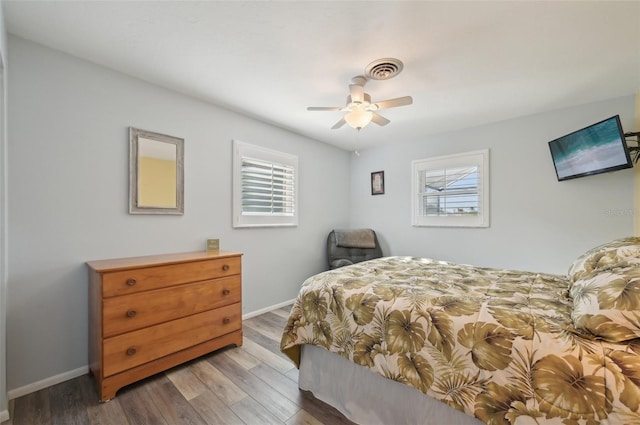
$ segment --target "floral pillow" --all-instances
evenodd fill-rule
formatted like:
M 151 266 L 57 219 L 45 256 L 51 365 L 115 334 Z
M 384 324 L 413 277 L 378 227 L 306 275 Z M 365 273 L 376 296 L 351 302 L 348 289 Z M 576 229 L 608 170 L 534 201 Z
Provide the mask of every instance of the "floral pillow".
M 571 282 L 575 282 L 584 276 L 598 270 L 602 270 L 622 262 L 635 263 L 640 264 L 640 237 L 626 237 L 628 238 L 617 239 L 589 250 L 577 258 L 568 269 L 568 277 Z
M 575 281 L 570 290 L 570 294 L 573 300 L 574 308 L 572 312 L 572 319 L 576 328 L 600 338 L 613 342 L 620 342 L 640 337 L 640 263 L 634 263 L 625 260 L 613 265 L 608 266 L 604 269 L 594 271 L 581 277 Z

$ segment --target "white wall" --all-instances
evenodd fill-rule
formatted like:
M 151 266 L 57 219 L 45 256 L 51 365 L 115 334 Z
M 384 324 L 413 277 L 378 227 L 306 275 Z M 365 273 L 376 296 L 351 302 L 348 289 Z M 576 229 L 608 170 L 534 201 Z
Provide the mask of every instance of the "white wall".
M 614 238 L 633 235 L 633 170 L 626 170 L 561 182 L 557 182 L 548 147 L 548 141 L 613 115 L 620 114 L 624 131 L 630 131 L 634 126 L 634 99 L 633 95 L 584 106 L 511 120 L 433 137 L 420 141 L 394 141 L 393 145 L 362 151 L 359 157 L 352 155 L 350 218 L 352 225 L 376 228 L 386 254 L 421 256 L 487 266 L 559 273 L 565 273 L 571 261 L 585 250 Z M 475 150 L 490 148 L 491 227 L 484 229 L 411 227 L 411 160 Z M 385 170 L 385 195 L 370 195 L 370 172 Z
M 0 171 L 0 215 L 0 421 L 9 420 L 6 385 L 6 318 L 7 254 L 7 218 L 6 209 L 7 165 L 6 120 L 7 110 L 6 106 L 7 44 L 7 36 L 4 19 L 3 5 L 0 1 L 0 74 L 1 78 L 0 97 Z
M 198 250 L 204 249 L 205 238 L 221 238 L 221 249 L 243 252 L 243 313 L 251 312 L 294 298 L 303 279 L 326 268 L 325 239 L 331 228 L 348 224 L 349 172 L 349 153 L 150 84 L 12 36 L 8 43 L 12 70 L 9 82 L 9 254 L 7 338 L 8 388 L 14 390 L 87 365 L 87 260 Z M 232 229 L 231 212 L 232 142 L 233 138 L 300 156 L 300 225 L 294 228 Z M 128 126 L 185 138 L 185 212 L 183 216 L 136 216 L 128 215 Z
M 11 391 L 87 365 L 87 260 L 202 249 L 206 237 L 220 237 L 223 249 L 244 251 L 244 313 L 251 312 L 295 297 L 302 279 L 325 268 L 324 237 L 332 227 L 367 226 L 377 229 L 386 254 L 424 256 L 482 265 L 564 273 L 573 257 L 597 243 L 632 233 L 633 179 L 630 170 L 558 183 L 547 150 L 548 140 L 619 112 L 625 129 L 633 127 L 633 96 L 552 113 L 537 115 L 415 141 L 396 141 L 393 145 L 365 151 L 358 157 L 334 148 L 18 38 L 10 37 L 8 172 L 8 231 L 7 386 Z M 478 149 L 491 148 L 491 227 L 487 229 L 450 229 L 410 227 L 410 160 Z M 270 229 L 231 229 L 231 142 L 232 138 L 299 155 L 301 174 L 301 219 L 298 228 Z M 128 129 L 129 125 L 185 138 L 185 216 L 128 216 Z M 370 171 L 385 170 L 386 195 L 370 196 Z

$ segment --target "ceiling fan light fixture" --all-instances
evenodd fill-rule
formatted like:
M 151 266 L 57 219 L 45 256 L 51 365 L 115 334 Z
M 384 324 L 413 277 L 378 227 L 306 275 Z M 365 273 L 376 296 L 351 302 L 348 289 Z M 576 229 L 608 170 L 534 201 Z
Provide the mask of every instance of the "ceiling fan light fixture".
M 355 107 L 352 111 L 345 115 L 344 119 L 348 125 L 355 129 L 360 130 L 371 122 L 373 116 L 372 112 L 359 107 Z
M 385 58 L 371 63 L 367 68 L 366 72 L 366 76 L 361 75 L 353 77 L 349 86 L 349 94 L 347 97 L 346 106 L 342 107 L 308 107 L 307 110 L 314 111 L 337 111 L 348 112 L 338 122 L 331 127 L 332 130 L 339 129 L 345 124 L 359 131 L 371 122 L 379 126 L 386 126 L 390 121 L 377 113 L 380 110 L 413 104 L 412 96 L 405 96 L 372 103 L 370 95 L 364 91 L 364 86 L 369 78 L 381 80 L 391 78 L 399 73 L 402 69 L 403 65 L 401 61 L 391 58 Z

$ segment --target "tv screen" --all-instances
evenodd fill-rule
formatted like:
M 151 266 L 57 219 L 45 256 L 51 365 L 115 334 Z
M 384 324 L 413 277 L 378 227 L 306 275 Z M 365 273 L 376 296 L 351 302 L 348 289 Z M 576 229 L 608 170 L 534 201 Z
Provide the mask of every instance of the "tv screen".
M 612 117 L 571 133 L 549 142 L 550 149 L 558 180 L 561 181 L 584 176 L 608 172 L 633 167 L 618 114 Z

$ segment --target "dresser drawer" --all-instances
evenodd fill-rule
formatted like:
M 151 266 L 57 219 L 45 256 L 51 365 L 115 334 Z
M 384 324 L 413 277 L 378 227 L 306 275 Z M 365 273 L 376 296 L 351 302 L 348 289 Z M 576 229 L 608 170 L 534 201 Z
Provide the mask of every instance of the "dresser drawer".
M 241 302 L 241 275 L 187 284 L 156 290 L 103 299 L 103 337 L 109 337 L 145 327 L 165 322 L 182 317 L 231 304 Z
M 109 376 L 176 352 L 228 333 L 241 329 L 241 305 L 239 303 L 208 311 L 110 338 L 104 340 L 103 355 L 105 377 Z
M 192 282 L 207 280 L 215 278 L 241 274 L 241 257 L 228 257 L 188 263 L 151 267 L 139 268 L 128 270 L 105 273 L 102 279 L 103 298 L 134 293 Z

